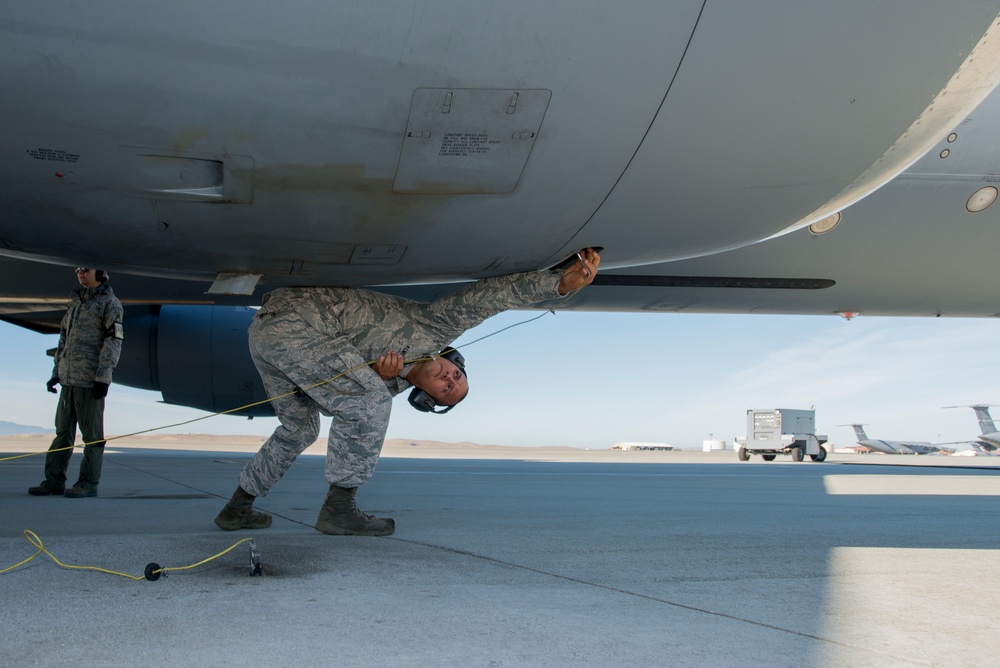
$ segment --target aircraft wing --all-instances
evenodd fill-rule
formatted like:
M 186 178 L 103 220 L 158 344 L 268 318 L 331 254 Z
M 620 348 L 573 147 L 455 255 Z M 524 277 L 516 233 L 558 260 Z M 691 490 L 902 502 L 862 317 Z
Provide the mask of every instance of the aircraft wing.
M 978 451 L 989 453 L 1000 450 L 996 445 L 980 440 L 967 440 L 963 441 L 937 443 L 933 444 L 938 447 L 942 447 L 960 445 L 967 445 Z

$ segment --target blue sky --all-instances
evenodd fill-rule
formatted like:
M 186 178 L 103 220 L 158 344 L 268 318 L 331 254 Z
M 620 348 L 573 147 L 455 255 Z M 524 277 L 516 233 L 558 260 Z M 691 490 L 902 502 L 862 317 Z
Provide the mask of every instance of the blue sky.
M 619 441 L 667 442 L 678 447 L 700 449 L 704 439 L 743 437 L 747 408 L 817 408 L 817 428 L 839 446 L 855 442 L 848 422 L 866 422 L 869 437 L 940 442 L 970 439 L 980 432 L 971 409 L 942 410 L 943 406 L 1000 402 L 999 320 L 992 319 L 935 319 L 860 317 L 850 321 L 834 316 L 555 313 L 519 326 L 465 348 L 472 390 L 467 400 L 445 417 L 412 411 L 403 395 L 396 398 L 388 437 L 502 445 L 607 448 Z M 56 345 L 56 337 L 36 334 L 1 322 L 0 420 L 51 428 L 57 397 L 44 391 L 52 367 L 45 350 Z M 145 430 L 208 414 L 161 404 L 159 394 L 113 385 L 106 408 L 106 433 L 110 435 Z M 277 424 L 276 420 L 217 416 L 163 432 L 268 435 Z M 536 311 L 502 313 L 461 337 L 459 344 L 537 316 Z

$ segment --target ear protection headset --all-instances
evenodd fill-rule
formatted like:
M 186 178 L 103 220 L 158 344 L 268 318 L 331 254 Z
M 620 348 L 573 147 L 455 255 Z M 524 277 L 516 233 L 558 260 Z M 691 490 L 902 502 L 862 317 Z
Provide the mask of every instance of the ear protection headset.
M 408 398 L 409 403 L 417 410 L 423 412 L 439 414 L 447 413 L 455 406 L 448 406 L 441 410 L 435 410 L 438 405 L 434 399 L 424 391 L 417 387 L 414 387 Z M 467 378 L 464 358 L 458 350 L 450 347 L 440 351 L 439 356 L 455 364 Z
M 106 270 L 94 268 L 96 281 L 98 281 L 101 284 L 107 283 L 110 278 L 110 274 Z M 77 267 L 76 270 L 77 273 L 86 272 L 90 270 L 87 268 L 81 267 Z

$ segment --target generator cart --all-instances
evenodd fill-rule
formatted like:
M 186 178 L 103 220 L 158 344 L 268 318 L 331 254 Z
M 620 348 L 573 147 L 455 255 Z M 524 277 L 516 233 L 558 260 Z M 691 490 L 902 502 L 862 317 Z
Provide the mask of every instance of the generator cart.
M 825 460 L 827 452 L 823 445 L 828 439 L 826 435 L 815 434 L 815 411 L 794 409 L 752 409 L 747 411 L 746 439 L 736 439 L 738 457 L 739 461 L 748 461 L 751 455 L 759 455 L 766 461 L 773 461 L 778 454 L 790 454 L 793 461 L 802 461 L 807 454 L 813 461 L 820 462 Z

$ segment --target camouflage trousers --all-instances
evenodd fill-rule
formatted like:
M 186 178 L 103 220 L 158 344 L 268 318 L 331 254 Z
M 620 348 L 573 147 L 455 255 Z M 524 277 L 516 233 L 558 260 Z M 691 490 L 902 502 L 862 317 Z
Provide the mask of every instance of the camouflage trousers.
M 46 485 L 51 488 L 66 487 L 67 479 L 66 473 L 73 451 L 78 425 L 85 443 L 79 475 L 76 485 L 86 489 L 97 489 L 101 477 L 104 451 L 103 415 L 105 400 L 93 398 L 91 387 L 62 386 L 60 393 L 55 418 L 56 436 L 51 444 L 45 460 L 45 473 Z
M 382 381 L 345 337 L 329 337 L 314 329 L 293 311 L 281 309 L 268 310 L 265 305 L 253 320 L 249 329 L 250 352 L 280 423 L 239 477 L 240 486 L 254 496 L 265 496 L 291 465 L 297 456 L 318 438 L 320 426 L 320 413 L 332 417 L 326 456 L 325 475 L 327 482 L 343 487 L 358 487 L 370 478 L 377 464 L 390 416 L 392 397 Z

